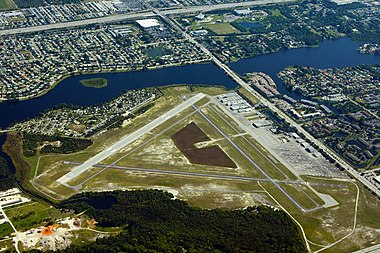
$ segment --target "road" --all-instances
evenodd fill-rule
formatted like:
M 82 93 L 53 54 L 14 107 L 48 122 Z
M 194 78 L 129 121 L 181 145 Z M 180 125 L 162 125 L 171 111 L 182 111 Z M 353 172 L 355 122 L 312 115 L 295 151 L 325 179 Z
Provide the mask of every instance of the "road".
M 38 26 L 34 26 L 23 28 L 19 28 L 3 30 L 0 30 L 0 35 L 7 35 L 33 32 L 56 29 L 67 28 L 86 25 L 93 24 L 106 23 L 118 21 L 127 19 L 140 18 L 148 17 L 156 15 L 156 14 L 149 10 L 135 13 L 118 14 L 104 17 L 89 19 L 67 22 L 44 25 Z M 213 5 L 195 6 L 191 6 L 173 9 L 162 10 L 162 14 L 165 15 L 179 14 L 197 12 L 203 12 L 215 10 L 248 6 L 259 5 L 282 3 L 291 2 L 297 0 L 259 0 L 255 1 L 250 1 L 238 3 L 219 4 Z
M 2 207 L 1 205 L 0 207 L 0 212 L 1 214 L 4 218 L 10 225 L 16 234 L 14 238 L 15 242 L 15 249 L 17 253 L 20 253 L 20 251 L 18 247 L 18 241 L 19 243 L 18 236 L 18 232 L 11 221 L 10 220 L 7 216 Z
M 359 173 L 336 154 L 328 148 L 321 142 L 315 138 L 308 132 L 299 124 L 268 100 L 256 91 L 237 74 L 232 70 L 225 64 L 223 63 L 204 46 L 196 41 L 196 40 L 184 31 L 179 28 L 172 20 L 164 16 L 162 12 L 153 9 L 153 11 L 159 15 L 164 19 L 177 30 L 182 33 L 184 37 L 194 44 L 198 46 L 201 50 L 211 58 L 214 63 L 221 69 L 232 79 L 238 84 L 243 87 L 252 94 L 259 99 L 260 102 L 271 110 L 279 115 L 279 117 L 284 119 L 294 127 L 308 139 L 313 143 L 315 143 L 318 148 L 322 150 L 334 159 L 339 164 L 344 168 L 346 172 L 355 178 L 379 196 L 380 196 L 380 191 L 375 185 L 371 184 L 368 180 L 363 177 Z
M 223 63 L 206 48 L 206 47 L 199 43 L 192 37 L 184 31 L 175 23 L 169 18 L 164 15 L 163 13 L 156 9 L 153 9 L 153 12 L 157 14 L 175 29 L 181 33 L 187 40 L 196 45 L 206 54 L 210 57 L 215 64 L 220 68 L 236 82 L 240 85 L 246 88 L 259 95 L 257 92 L 256 92 L 233 71 L 225 64 Z M 212 126 L 244 157 L 261 172 L 264 176 L 273 181 L 271 181 L 276 187 L 279 190 L 287 197 L 303 212 L 310 211 L 305 209 L 295 200 L 279 185 L 261 168 L 247 155 L 242 151 L 238 145 L 237 145 L 227 136 L 211 121 L 200 111 L 199 112 L 202 117 Z M 318 204 L 316 208 L 321 208 Z M 267 100 L 261 96 L 262 99 Z M 270 103 L 269 100 L 265 102 Z M 280 110 L 277 107 L 276 110 Z
M 314 253 L 318 253 L 323 251 L 341 242 L 349 237 L 354 234 L 356 229 L 357 223 L 357 218 L 359 201 L 360 191 L 359 187 L 355 183 L 351 183 L 355 185 L 357 192 L 357 194 L 355 204 L 355 209 L 353 221 L 353 226 L 351 231 L 346 235 L 333 243 L 330 244 L 316 251 L 314 251 Z
M 76 167 L 71 171 L 57 180 L 57 182 L 66 185 L 68 181 L 69 181 L 78 176 L 89 169 L 94 165 L 99 163 L 113 154 L 117 152 L 126 146 L 152 130 L 170 118 L 181 112 L 203 98 L 206 94 L 200 93 L 185 101 L 158 118 L 152 121 L 143 127 L 132 133 L 123 138 L 105 150 L 104 150 L 88 160 L 82 164 Z

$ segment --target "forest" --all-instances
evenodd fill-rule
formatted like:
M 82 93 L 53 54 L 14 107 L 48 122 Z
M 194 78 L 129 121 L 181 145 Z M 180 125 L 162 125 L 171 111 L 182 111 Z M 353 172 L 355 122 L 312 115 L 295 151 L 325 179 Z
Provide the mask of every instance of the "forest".
M 15 187 L 16 183 L 13 175 L 8 167 L 6 160 L 2 157 L 0 155 L 0 191 L 2 191 Z
M 77 152 L 86 148 L 92 145 L 92 140 L 57 136 L 53 136 L 38 134 L 23 133 L 23 152 L 26 157 L 36 156 L 36 150 L 39 146 L 44 145 L 41 149 L 41 154 L 54 153 L 60 153 L 65 154 Z
M 106 227 L 110 226 L 123 228 L 122 232 L 117 235 L 101 239 L 97 239 L 96 243 L 75 245 L 61 252 L 209 252 L 306 252 L 298 227 L 285 212 L 265 206 L 248 207 L 241 210 L 221 210 L 217 209 L 207 210 L 189 206 L 185 201 L 175 199 L 172 194 L 156 190 L 137 190 L 135 191 L 124 191 L 102 192 L 95 193 L 89 192 L 76 195 L 58 205 L 62 210 L 73 210 L 77 213 L 85 211 L 85 214 L 99 222 L 99 226 Z

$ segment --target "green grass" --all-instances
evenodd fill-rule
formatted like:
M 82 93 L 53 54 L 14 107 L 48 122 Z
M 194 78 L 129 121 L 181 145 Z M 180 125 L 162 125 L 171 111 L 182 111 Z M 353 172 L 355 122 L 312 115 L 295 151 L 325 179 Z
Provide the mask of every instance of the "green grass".
M 238 133 L 242 133 L 244 132 L 236 122 L 234 119 L 233 119 L 223 111 L 222 110 L 218 105 L 214 104 L 213 104 L 209 106 L 213 108 L 211 109 L 217 116 L 219 118 L 222 120 L 223 124 L 227 124 L 229 127 L 234 129 L 234 132 Z
M 271 161 L 277 166 L 277 170 L 279 170 L 286 175 L 289 179 L 293 180 L 297 180 L 299 178 L 291 172 L 287 167 L 280 162 L 274 157 L 259 143 L 253 138 L 250 136 L 246 136 L 246 138 L 249 142 L 249 143 L 255 147 L 260 150 L 260 152 L 264 154 L 265 158 L 270 160 Z
M 223 15 L 212 15 L 212 22 L 216 22 L 219 21 L 220 22 L 224 20 L 224 19 Z
M 5 210 L 8 217 L 12 222 L 16 229 L 21 231 L 25 231 L 31 228 L 36 227 L 41 225 L 45 225 L 49 222 L 63 217 L 63 215 L 60 211 L 53 207 L 48 205 L 37 202 L 31 204 L 30 203 L 20 206 L 10 208 Z
M 167 54 L 168 50 L 168 49 L 162 46 L 158 46 L 147 50 L 146 53 L 149 57 L 153 58 L 157 58 L 162 56 L 166 54 Z
M 0 224 L 0 238 L 4 238 L 4 237 L 9 235 L 14 232 L 14 231 L 11 226 L 7 221 L 6 223 Z
M 238 90 L 244 95 L 245 95 L 248 100 L 249 100 L 254 104 L 255 104 L 259 103 L 259 99 L 243 87 L 240 87 Z
M 104 168 L 101 168 L 93 167 L 82 173 L 78 176 L 74 178 L 68 182 L 68 185 L 72 186 L 76 186 L 82 183 L 83 183 L 83 181 L 94 175 L 103 169 Z
M 13 0 L 0 0 L 0 11 L 10 10 L 15 9 L 17 9 L 17 7 L 15 3 L 14 4 Z
M 7 248 L 11 253 L 12 251 L 10 250 L 14 249 L 13 242 L 12 238 L 10 238 L 7 240 L 5 239 L 0 241 L 0 249 L 4 249 L 4 252 Z M 19 248 L 21 248 L 20 246 Z
M 326 203 L 311 189 L 311 186 L 303 185 L 298 185 L 298 188 L 302 189 L 305 193 L 317 203 L 322 206 L 323 205 Z
M 306 195 L 306 194 L 295 185 L 285 184 L 281 185 L 281 187 L 289 194 L 293 197 L 295 201 L 296 201 L 305 209 L 311 209 L 317 207 Z
M 241 136 L 233 138 L 234 142 L 257 164 L 261 168 L 271 177 L 274 179 L 277 179 L 282 180 L 287 178 L 277 169 L 271 164 L 267 157 L 266 157 L 262 155 L 255 149 L 253 145 Z
M 107 187 L 107 184 L 112 182 L 112 188 L 118 188 L 138 189 L 159 188 L 166 191 L 173 190 L 178 191 L 178 196 L 180 199 L 189 200 L 189 204 L 195 206 L 205 208 L 211 208 L 220 207 L 232 209 L 245 207 L 247 204 L 242 202 L 240 198 L 243 194 L 250 194 L 254 191 L 260 191 L 261 189 L 256 182 L 237 181 L 227 180 L 221 180 L 213 178 L 208 178 L 160 175 L 161 174 L 129 173 L 114 169 L 109 169 L 87 183 L 86 186 L 92 189 Z M 224 194 L 228 195 L 227 198 Z
M 234 27 L 232 26 L 228 23 L 217 23 L 215 24 L 207 24 L 209 25 L 205 26 L 214 32 L 219 35 L 224 34 L 229 34 L 240 33 L 240 31 Z
M 225 122 L 227 121 L 225 119 L 220 117 L 212 108 L 208 107 L 202 109 L 202 112 L 215 124 L 227 135 L 235 135 L 240 133 L 238 131 L 234 129 L 236 126 L 236 124 L 231 126 L 229 125 L 234 123 L 234 121 L 233 120 Z
M 108 84 L 108 80 L 104 78 L 93 78 L 89 79 L 86 79 L 80 80 L 80 82 L 83 86 L 87 87 L 98 88 L 102 88 L 107 87 Z
M 283 16 L 280 10 L 277 9 L 273 10 L 272 8 L 271 13 L 272 15 L 277 17 L 282 16 L 283 18 Z

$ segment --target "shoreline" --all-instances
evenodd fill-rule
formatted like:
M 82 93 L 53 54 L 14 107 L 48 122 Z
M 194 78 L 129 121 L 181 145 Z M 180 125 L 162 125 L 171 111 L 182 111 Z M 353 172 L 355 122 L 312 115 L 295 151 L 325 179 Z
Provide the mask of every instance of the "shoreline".
M 33 96 L 25 96 L 16 98 L 8 99 L 0 98 L 0 103 L 5 103 L 20 102 L 35 99 L 45 95 L 52 90 L 63 81 L 68 78 L 76 76 L 86 75 L 109 74 L 117 73 L 140 72 L 144 72 L 152 70 L 160 69 L 164 68 L 179 67 L 191 65 L 196 64 L 203 64 L 212 63 L 211 59 L 206 61 L 196 61 L 190 62 L 183 64 L 169 64 L 156 66 L 146 67 L 147 68 L 141 67 L 137 69 L 104 70 L 92 72 L 93 71 L 87 71 L 65 74 L 67 75 L 62 75 L 62 77 L 55 81 L 52 86 L 51 86 L 47 89 Z

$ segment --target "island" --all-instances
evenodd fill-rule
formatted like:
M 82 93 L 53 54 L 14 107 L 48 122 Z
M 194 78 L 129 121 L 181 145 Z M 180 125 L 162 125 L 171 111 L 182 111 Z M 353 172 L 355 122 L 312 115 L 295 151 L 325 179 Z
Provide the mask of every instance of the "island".
M 108 84 L 108 80 L 104 78 L 93 78 L 89 79 L 86 79 L 80 80 L 80 82 L 83 86 L 87 87 L 98 88 L 102 88 L 107 87 Z

